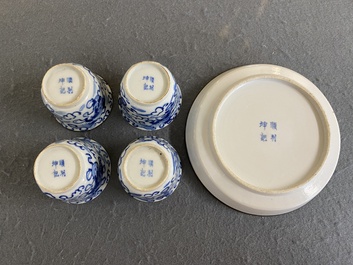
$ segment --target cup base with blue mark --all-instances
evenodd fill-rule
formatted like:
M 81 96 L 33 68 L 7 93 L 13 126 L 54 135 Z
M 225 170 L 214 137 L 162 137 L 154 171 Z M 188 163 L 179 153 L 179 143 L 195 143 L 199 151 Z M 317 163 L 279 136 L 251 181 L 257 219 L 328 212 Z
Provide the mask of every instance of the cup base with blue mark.
M 43 79 L 41 93 L 43 102 L 52 113 L 58 122 L 67 129 L 75 131 L 85 131 L 94 129 L 106 120 L 111 111 L 113 102 L 111 89 L 101 77 L 93 73 L 87 68 L 78 64 L 66 63 L 54 66 L 48 70 Z
M 142 137 L 131 143 L 123 152 L 119 160 L 118 169 L 119 180 L 126 192 L 134 198 L 140 201 L 147 202 L 155 202 L 163 200 L 169 196 L 174 192 L 180 181 L 182 169 L 181 168 L 180 158 L 175 150 L 168 142 L 163 139 L 155 137 Z
M 58 199 L 65 202 L 73 204 L 81 204 L 92 200 L 99 196 L 106 186 L 110 177 L 111 167 L 109 156 L 102 146 L 93 140 L 81 137 L 70 140 L 65 140 L 54 143 L 45 148 L 38 156 L 35 162 L 34 169 L 34 176 L 37 183 L 43 193 L 52 198 Z
M 146 61 L 134 65 L 126 72 L 120 86 L 119 107 L 123 117 L 129 124 L 139 129 L 149 131 L 162 129 L 170 124 L 176 117 L 180 110 L 182 102 L 182 95 L 179 87 L 170 71 L 164 66 L 156 62 Z

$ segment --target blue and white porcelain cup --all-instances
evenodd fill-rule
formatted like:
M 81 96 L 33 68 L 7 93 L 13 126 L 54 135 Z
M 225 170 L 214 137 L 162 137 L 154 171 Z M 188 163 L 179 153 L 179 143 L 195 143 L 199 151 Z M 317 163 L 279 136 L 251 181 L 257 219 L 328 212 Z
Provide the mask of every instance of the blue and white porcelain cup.
M 111 163 L 108 154 L 102 146 L 95 141 L 84 137 L 81 137 L 70 140 L 64 140 L 56 142 L 46 147 L 38 156 L 34 165 L 34 176 L 37 183 L 42 192 L 51 198 L 58 199 L 67 203 L 74 204 L 80 204 L 88 202 L 96 198 L 105 188 L 109 180 L 111 172 Z
M 177 187 L 180 181 L 182 173 L 181 161 L 175 149 L 164 139 L 155 137 L 142 137 L 131 143 L 127 146 L 121 155 L 118 164 L 118 173 L 120 182 L 126 192 L 134 198 L 140 201 L 147 202 L 155 202 L 163 200 L 172 194 Z
M 41 92 L 42 99 L 45 105 L 52 113 L 60 124 L 69 130 L 78 131 L 85 131 L 93 129 L 101 124 L 107 118 L 111 111 L 113 102 L 112 94 L 110 88 L 101 77 L 93 73 L 88 69 L 82 65 L 70 63 L 56 65 L 49 69 L 43 78 Z
M 172 122 L 179 112 L 182 101 L 182 95 L 179 87 L 170 71 L 165 67 L 157 62 L 147 61 L 143 61 L 130 67 L 124 76 L 120 86 L 119 107 L 125 120 L 131 125 L 139 129 L 150 131 L 164 128 Z

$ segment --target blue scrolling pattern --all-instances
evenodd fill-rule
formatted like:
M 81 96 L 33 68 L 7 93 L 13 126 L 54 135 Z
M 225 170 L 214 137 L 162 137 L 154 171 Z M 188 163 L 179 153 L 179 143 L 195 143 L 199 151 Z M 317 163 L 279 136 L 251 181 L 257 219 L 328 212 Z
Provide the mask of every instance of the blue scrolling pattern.
M 101 194 L 101 193 L 105 188 L 109 180 L 111 172 L 111 162 L 108 154 L 103 147 L 96 142 L 90 139 L 81 137 L 70 140 L 65 141 L 74 147 L 84 151 L 89 167 L 85 174 L 86 178 L 85 184 L 80 186 L 69 194 L 58 195 L 54 195 L 49 193 L 45 193 L 48 197 L 59 199 L 65 202 L 72 204 L 79 204 L 88 202 L 94 199 Z
M 83 105 L 76 111 L 68 113 L 64 112 L 54 111 L 52 107 L 47 103 L 45 104 L 48 109 L 53 113 L 58 122 L 66 128 L 70 130 L 77 131 L 85 131 L 93 129 L 101 124 L 109 115 L 111 111 L 113 102 L 112 93 L 110 88 L 103 79 L 99 76 L 94 74 L 86 67 L 82 66 L 90 74 L 93 79 L 94 83 L 94 89 L 93 96 L 87 103 Z
M 131 125 L 140 129 L 149 131 L 156 130 L 163 128 L 171 123 L 175 118 L 179 112 L 181 107 L 182 101 L 182 96 L 181 91 L 179 87 L 175 81 L 174 84 L 174 92 L 170 101 L 163 104 L 157 107 L 150 113 L 148 113 L 144 110 L 136 107 L 132 105 L 129 99 L 127 97 L 122 83 L 121 86 L 119 100 L 119 107 L 125 120 Z
M 147 137 L 142 137 L 133 142 L 134 143 L 153 141 L 154 140 L 161 146 L 166 149 L 171 153 L 173 162 L 173 178 L 169 181 L 162 187 L 158 190 L 151 193 L 135 193 L 130 191 L 128 187 L 124 184 L 123 177 L 121 170 L 121 165 L 122 161 L 125 156 L 127 151 L 131 144 L 127 147 L 126 147 L 121 156 L 118 163 L 118 170 L 119 180 L 125 191 L 131 196 L 140 201 L 147 202 L 157 202 L 162 200 L 169 196 L 174 192 L 178 185 L 180 181 L 182 174 L 182 168 L 180 159 L 176 151 L 168 142 L 163 139 L 152 136 L 145 136 Z

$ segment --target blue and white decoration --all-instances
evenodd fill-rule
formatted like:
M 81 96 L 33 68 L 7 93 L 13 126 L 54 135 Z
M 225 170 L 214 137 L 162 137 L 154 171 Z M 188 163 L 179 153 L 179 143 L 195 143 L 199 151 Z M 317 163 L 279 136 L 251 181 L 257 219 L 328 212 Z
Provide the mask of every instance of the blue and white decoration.
M 62 108 L 60 109 L 50 104 L 45 98 L 42 93 L 42 99 L 45 105 L 55 117 L 58 122 L 67 129 L 75 131 L 86 131 L 91 130 L 95 128 L 101 124 L 109 115 L 111 111 L 113 103 L 113 99 L 111 89 L 101 77 L 93 73 L 87 68 L 81 65 L 77 64 L 71 64 L 77 67 L 79 67 L 85 71 L 93 81 L 93 87 L 88 89 L 91 89 L 89 98 L 81 104 L 67 111 Z
M 71 204 L 80 204 L 88 202 L 94 199 L 101 194 L 101 193 L 105 188 L 109 180 L 111 173 L 111 162 L 108 154 L 104 148 L 99 144 L 95 141 L 88 138 L 83 137 L 79 137 L 71 140 L 63 140 L 56 143 L 65 143 L 75 148 L 79 149 L 80 152 L 84 152 L 87 164 L 88 162 L 88 166 L 86 169 L 83 184 L 77 187 L 74 187 L 74 189 L 67 192 L 63 192 L 62 194 L 53 194 L 46 192 L 43 193 L 52 198 L 58 199 L 64 202 Z
M 127 122 L 131 125 L 139 129 L 150 131 L 155 130 L 161 129 L 165 127 L 171 123 L 175 118 L 179 112 L 181 107 L 182 101 L 182 96 L 181 91 L 178 85 L 172 77 L 173 85 L 173 92 L 171 97 L 169 101 L 161 101 L 159 105 L 155 106 L 151 112 L 146 109 L 144 109 L 139 106 L 135 106 L 133 102 L 128 98 L 122 82 L 120 88 L 119 105 L 122 115 Z
M 168 197 L 174 192 L 178 185 L 181 179 L 182 174 L 182 170 L 181 161 L 179 156 L 177 152 L 166 140 L 152 136 L 146 136 L 137 139 L 137 140 L 131 143 L 125 148 L 120 157 L 118 164 L 118 172 L 119 180 L 124 189 L 129 195 L 138 200 L 144 202 L 157 202 L 162 200 Z M 172 172 L 168 177 L 165 183 L 163 183 L 156 189 L 152 191 L 148 192 L 138 192 L 134 189 L 132 187 L 128 187 L 129 185 L 126 178 L 123 174 L 122 165 L 126 156 L 128 150 L 137 144 L 142 143 L 150 143 L 152 142 L 163 148 L 170 156 L 170 161 L 172 164 Z

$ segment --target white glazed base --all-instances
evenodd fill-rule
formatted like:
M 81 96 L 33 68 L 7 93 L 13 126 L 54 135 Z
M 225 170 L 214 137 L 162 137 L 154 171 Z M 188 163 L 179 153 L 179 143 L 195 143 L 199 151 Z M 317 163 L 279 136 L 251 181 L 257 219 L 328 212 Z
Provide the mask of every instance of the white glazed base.
M 43 150 L 37 158 L 34 167 L 34 174 L 37 184 L 43 191 L 55 194 L 59 194 L 72 189 L 76 185 L 80 185 L 83 183 L 80 177 L 86 171 L 84 158 L 75 148 L 63 143 L 54 143 Z
M 101 77 L 93 73 L 85 67 L 78 64 L 69 63 L 67 64 L 60 64 L 49 69 L 43 79 L 41 93 L 43 102 L 61 125 L 67 129 L 75 131 L 86 131 L 94 129 L 106 120 L 112 109 L 113 101 L 111 89 Z
M 103 147 L 95 141 L 84 137 L 79 137 L 72 140 L 63 140 L 52 144 L 45 148 L 38 156 L 34 165 L 34 176 L 36 181 L 42 192 L 51 198 L 58 199 L 64 202 L 72 204 L 80 204 L 88 202 L 98 197 L 105 188 L 109 180 L 111 171 L 111 164 L 109 156 Z
M 173 76 L 167 68 L 156 62 L 144 61 L 130 67 L 130 68 L 124 76 L 120 86 L 119 107 L 123 117 L 129 124 L 139 129 L 148 131 L 159 130 L 169 125 L 176 117 L 180 110 L 182 102 L 182 96 L 181 91 Z
M 170 76 L 169 71 L 165 69 L 165 67 L 158 63 L 151 61 L 145 61 L 134 65 L 129 69 L 124 78 L 124 87 L 128 96 L 132 99 L 137 103 L 142 104 L 153 104 L 157 102 L 162 100 L 168 93 L 171 86 L 172 76 Z
M 118 164 L 118 172 L 119 180 L 125 191 L 131 196 L 137 200 L 144 202 L 156 202 L 164 200 L 174 192 L 180 182 L 182 171 L 180 159 L 176 151 L 168 142 L 163 139 L 155 137 L 141 137 L 127 146 L 121 155 Z
M 302 76 L 288 69 L 271 65 L 252 65 L 231 70 L 217 77 L 206 86 L 195 101 L 189 115 L 186 130 L 186 139 L 189 156 L 195 171 L 201 181 L 212 194 L 231 207 L 247 213 L 261 215 L 274 215 L 288 212 L 298 208 L 314 198 L 324 187 L 332 176 L 339 156 L 340 140 L 338 124 L 332 109 L 324 96 L 311 82 Z
M 84 72 L 78 67 L 73 64 L 58 64 L 49 69 L 45 75 L 42 82 L 42 96 L 54 107 L 64 108 L 68 108 L 76 104 L 82 104 L 82 101 L 84 101 L 88 94 L 88 86 Z

